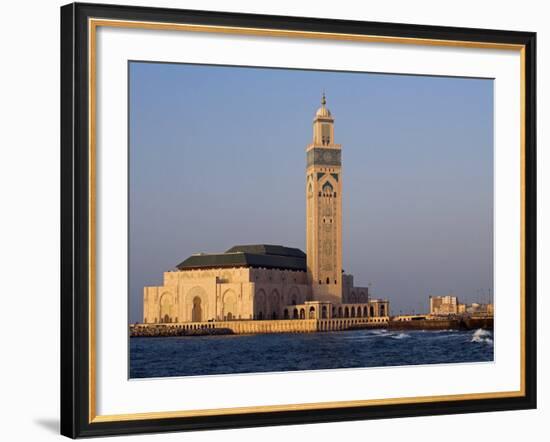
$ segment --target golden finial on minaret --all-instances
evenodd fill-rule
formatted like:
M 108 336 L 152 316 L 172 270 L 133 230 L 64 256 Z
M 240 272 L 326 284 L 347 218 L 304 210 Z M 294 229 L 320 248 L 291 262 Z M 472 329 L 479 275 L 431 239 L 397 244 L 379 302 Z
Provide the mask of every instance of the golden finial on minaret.
M 326 105 L 326 98 L 324 90 L 323 92 L 321 104 L 324 106 Z

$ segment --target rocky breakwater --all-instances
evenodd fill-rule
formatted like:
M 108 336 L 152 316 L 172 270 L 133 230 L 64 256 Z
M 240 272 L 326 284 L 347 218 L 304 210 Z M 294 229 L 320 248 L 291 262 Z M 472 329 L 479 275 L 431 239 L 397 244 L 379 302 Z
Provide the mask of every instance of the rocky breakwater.
M 404 321 L 394 321 L 390 320 L 388 324 L 388 329 L 399 330 L 469 330 L 480 329 L 493 330 L 493 317 L 455 317 L 457 318 L 441 319 L 427 319 Z
M 162 324 L 152 324 L 150 325 L 130 325 L 130 337 L 162 337 L 185 336 L 205 336 L 226 335 L 233 334 L 233 330 L 226 328 L 205 328 L 187 329 L 175 326 L 171 326 Z

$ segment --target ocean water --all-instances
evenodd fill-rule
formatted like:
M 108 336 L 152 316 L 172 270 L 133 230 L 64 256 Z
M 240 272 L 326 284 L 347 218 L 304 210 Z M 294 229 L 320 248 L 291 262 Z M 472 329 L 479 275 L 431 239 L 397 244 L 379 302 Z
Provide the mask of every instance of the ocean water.
M 232 335 L 191 337 L 130 338 L 130 378 L 141 378 L 285 371 L 388 366 L 493 361 L 493 333 L 487 330 L 461 331 L 450 330 L 434 331 L 392 331 L 379 329 L 298 334 Z

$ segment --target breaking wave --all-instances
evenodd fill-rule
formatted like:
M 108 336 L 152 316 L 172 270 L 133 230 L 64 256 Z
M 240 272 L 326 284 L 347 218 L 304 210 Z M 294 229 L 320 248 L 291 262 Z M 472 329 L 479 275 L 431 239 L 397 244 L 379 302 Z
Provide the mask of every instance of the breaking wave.
M 361 335 L 357 336 L 347 336 L 342 338 L 345 340 L 352 340 L 357 341 L 373 339 L 379 338 L 390 339 L 388 338 L 394 339 L 398 339 L 398 340 L 412 337 L 411 335 L 403 332 L 399 332 L 399 333 L 387 330 L 388 329 L 376 329 L 374 330 L 369 330 L 365 333 Z
M 489 344 L 492 345 L 493 343 L 492 334 L 490 331 L 482 329 L 477 329 L 473 334 L 471 339 L 470 342 L 483 343 Z
M 376 329 L 374 330 L 370 330 L 370 333 L 374 335 L 386 335 L 390 333 L 387 329 Z

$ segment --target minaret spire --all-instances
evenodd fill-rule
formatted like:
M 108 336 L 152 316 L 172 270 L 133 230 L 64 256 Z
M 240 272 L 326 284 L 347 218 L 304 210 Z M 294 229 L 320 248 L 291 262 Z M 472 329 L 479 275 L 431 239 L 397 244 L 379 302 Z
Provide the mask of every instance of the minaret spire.
M 342 302 L 342 221 L 341 208 L 342 188 L 341 165 L 341 145 L 336 143 L 334 139 L 334 119 L 326 105 L 326 95 L 324 90 L 321 99 L 321 107 L 317 110 L 313 123 L 313 139 L 306 149 L 307 160 L 306 177 L 306 239 L 308 280 L 312 288 L 312 300 L 319 301 L 329 301 L 337 304 Z

